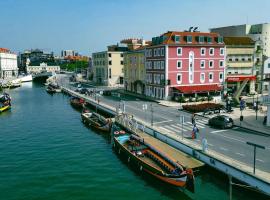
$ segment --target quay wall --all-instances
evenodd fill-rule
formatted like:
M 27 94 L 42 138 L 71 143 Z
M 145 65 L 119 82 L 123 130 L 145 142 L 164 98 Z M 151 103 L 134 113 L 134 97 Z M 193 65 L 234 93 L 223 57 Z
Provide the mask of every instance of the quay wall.
M 245 165 L 239 162 L 225 156 L 212 151 L 208 151 L 204 152 L 201 147 L 190 142 L 189 141 L 181 140 L 181 136 L 175 136 L 168 134 L 163 133 L 158 130 L 152 128 L 151 125 L 139 120 L 136 120 L 138 129 L 142 130 L 146 133 L 150 135 L 191 156 L 220 171 L 257 189 L 265 194 L 270 195 L 270 184 L 269 173 L 263 172 L 256 169 L 256 176 L 252 172 L 252 168 Z M 116 108 L 110 106 L 103 103 L 101 104 L 93 100 L 66 88 L 62 88 L 62 91 L 76 97 L 84 98 L 86 102 L 98 107 L 98 109 L 102 110 L 114 116 L 116 115 Z M 125 127 L 128 129 L 132 131 L 131 127 Z

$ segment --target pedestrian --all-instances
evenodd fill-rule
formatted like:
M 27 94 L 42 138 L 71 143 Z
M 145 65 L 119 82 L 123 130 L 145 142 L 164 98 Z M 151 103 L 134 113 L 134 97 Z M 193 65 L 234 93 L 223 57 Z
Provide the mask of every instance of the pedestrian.
M 253 108 L 255 111 L 257 107 L 257 103 L 255 101 L 253 104 Z
M 193 113 L 191 117 L 191 121 L 194 126 L 195 123 L 195 113 Z
M 197 134 L 199 130 L 196 125 L 197 124 L 194 124 L 192 132 L 192 139 L 196 139 L 197 138 Z

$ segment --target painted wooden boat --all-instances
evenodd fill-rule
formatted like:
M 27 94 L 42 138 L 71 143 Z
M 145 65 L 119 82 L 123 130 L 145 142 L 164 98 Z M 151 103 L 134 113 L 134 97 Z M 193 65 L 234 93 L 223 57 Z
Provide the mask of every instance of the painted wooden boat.
M 10 105 L 2 105 L 4 106 L 0 107 L 0 113 L 4 112 L 12 108 L 11 107 Z
M 106 118 L 102 116 L 101 115 L 94 112 L 86 112 L 81 114 L 82 122 L 87 125 L 100 131 L 105 132 L 110 132 L 111 128 L 112 122 L 110 118 Z
M 135 166 L 138 166 L 140 170 L 145 172 L 155 177 L 165 183 L 178 188 L 185 189 L 185 188 L 194 193 L 194 177 L 192 169 L 188 169 L 178 162 L 171 159 L 161 151 L 144 141 L 144 139 L 134 134 L 127 133 L 123 130 L 114 130 L 113 135 L 114 145 L 115 149 L 118 154 L 122 154 L 126 157 L 127 161 L 135 164 Z
M 79 98 L 75 97 L 73 97 L 70 99 L 70 103 L 74 108 L 79 109 L 83 109 L 85 103 L 84 99 Z

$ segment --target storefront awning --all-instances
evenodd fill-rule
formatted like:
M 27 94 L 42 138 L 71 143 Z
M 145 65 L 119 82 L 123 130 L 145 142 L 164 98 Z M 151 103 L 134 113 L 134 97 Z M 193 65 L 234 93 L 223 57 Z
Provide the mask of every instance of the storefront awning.
M 182 86 L 176 87 L 174 88 L 178 90 L 182 93 L 188 94 L 189 93 L 199 93 L 215 91 L 219 91 L 221 90 L 221 86 L 216 84 L 211 84 L 213 85 L 200 85 L 186 86 Z
M 252 76 L 248 75 L 250 76 L 246 75 L 248 76 L 227 76 L 226 81 L 227 82 L 239 82 L 243 81 L 247 79 L 250 81 L 254 80 L 255 81 L 256 80 L 256 76 Z

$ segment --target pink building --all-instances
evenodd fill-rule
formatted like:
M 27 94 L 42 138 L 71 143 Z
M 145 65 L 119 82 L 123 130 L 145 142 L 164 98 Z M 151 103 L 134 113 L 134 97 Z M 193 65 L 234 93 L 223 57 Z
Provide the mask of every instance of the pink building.
M 167 99 L 176 95 L 207 93 L 221 91 L 224 78 L 225 56 L 225 51 L 223 39 L 219 34 L 215 33 L 187 32 L 174 32 L 170 31 L 161 35 L 161 36 L 152 38 L 152 45 L 146 48 L 145 52 L 146 82 L 146 95 L 161 99 Z

